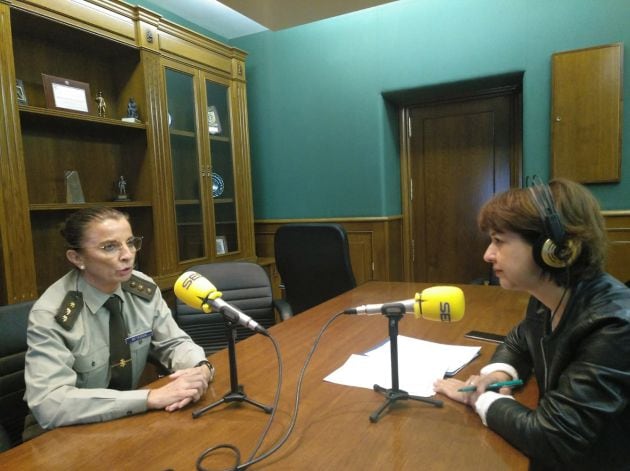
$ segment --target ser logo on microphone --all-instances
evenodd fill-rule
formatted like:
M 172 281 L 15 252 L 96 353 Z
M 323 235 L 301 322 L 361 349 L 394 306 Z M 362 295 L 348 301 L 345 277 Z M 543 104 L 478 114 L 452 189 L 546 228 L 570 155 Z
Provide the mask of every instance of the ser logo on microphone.
M 187 279 L 183 280 L 181 286 L 185 289 L 189 289 L 192 285 L 195 280 L 201 278 L 200 274 L 194 272 L 190 272 L 186 278 Z
M 440 320 L 442 321 L 451 322 L 451 312 L 450 303 L 448 302 L 440 302 Z

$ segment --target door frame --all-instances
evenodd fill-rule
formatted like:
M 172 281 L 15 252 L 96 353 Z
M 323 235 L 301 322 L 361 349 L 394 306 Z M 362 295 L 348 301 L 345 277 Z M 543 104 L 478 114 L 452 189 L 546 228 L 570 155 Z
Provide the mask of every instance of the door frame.
M 510 187 L 520 187 L 522 183 L 522 83 L 524 71 L 447 84 L 443 84 L 398 92 L 389 92 L 385 96 L 399 106 L 400 154 L 402 221 L 402 255 L 403 281 L 413 281 L 413 251 L 412 244 L 413 236 L 411 199 L 413 190 L 410 185 L 411 167 L 411 155 L 409 145 L 411 131 L 410 110 L 418 106 L 447 104 L 506 95 L 511 96 L 513 101 L 511 126 L 512 140 L 510 163 Z

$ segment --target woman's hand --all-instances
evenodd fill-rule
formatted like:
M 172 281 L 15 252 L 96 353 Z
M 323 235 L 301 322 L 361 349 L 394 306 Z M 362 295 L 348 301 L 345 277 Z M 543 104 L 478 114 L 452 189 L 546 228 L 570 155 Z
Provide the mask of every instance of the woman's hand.
M 210 379 L 209 370 L 204 364 L 198 367 L 179 370 L 168 376 L 172 380 L 167 384 L 159 388 L 150 390 L 147 401 L 147 409 L 163 409 L 170 412 L 180 409 L 192 402 L 196 402 L 204 395 L 207 390 Z
M 474 405 L 474 401 L 476 401 L 476 396 L 473 402 L 472 397 L 473 393 L 457 391 L 464 386 L 469 386 L 473 384 L 470 380 L 464 381 L 453 378 L 438 379 L 434 384 L 435 393 L 441 393 L 454 400 L 471 406 Z
M 510 379 L 508 374 L 500 372 L 495 372 L 491 374 L 482 376 L 476 375 L 472 375 L 465 382 L 454 378 L 440 379 L 434 383 L 434 388 L 437 393 L 441 393 L 454 400 L 473 407 L 479 396 L 486 390 L 487 386 L 493 383 Z M 476 387 L 476 391 L 466 392 L 461 392 L 459 389 L 468 386 L 472 386 Z M 502 388 L 498 391 L 503 394 L 511 394 L 510 388 Z

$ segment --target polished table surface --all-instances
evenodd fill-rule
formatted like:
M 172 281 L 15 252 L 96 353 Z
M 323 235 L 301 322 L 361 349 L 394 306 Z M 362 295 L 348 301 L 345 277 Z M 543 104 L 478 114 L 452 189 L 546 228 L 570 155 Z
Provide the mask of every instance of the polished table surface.
M 444 398 L 444 406 L 439 408 L 417 401 L 399 401 L 374 424 L 368 418 L 384 402 L 384 397 L 374 391 L 324 382 L 323 378 L 344 363 L 351 354 L 363 352 L 388 339 L 388 320 L 383 316 L 345 316 L 336 319 L 325 333 L 306 372 L 296 426 L 287 443 L 272 455 L 248 469 L 267 470 L 503 470 L 528 469 L 528 459 L 499 436 L 485 427 L 472 409 Z M 191 412 L 220 399 L 230 389 L 228 354 L 222 350 L 209 358 L 217 366 L 217 378 L 201 401 L 177 412 L 156 411 L 104 423 L 63 427 L 49 432 L 0 455 L 0 469 L 91 470 L 133 469 L 152 470 L 193 470 L 198 457 L 207 447 L 229 442 L 238 447 L 245 462 L 258 440 L 270 415 L 246 403 L 222 404 L 194 420 Z M 285 432 L 293 411 L 298 376 L 320 330 L 337 313 L 354 306 L 409 298 L 430 285 L 415 283 L 370 282 L 273 327 L 270 331 L 280 346 L 284 368 L 283 386 L 276 418 L 262 448 L 268 450 Z M 504 334 L 523 317 L 527 301 L 526 295 L 488 286 L 460 285 L 466 295 L 466 314 L 460 322 L 449 324 L 415 319 L 411 314 L 399 322 L 399 334 L 444 343 L 482 346 L 481 355 L 457 375 L 461 378 L 476 373 L 494 351 L 494 344 L 467 339 L 463 333 L 473 329 Z M 271 340 L 261 335 L 256 335 L 237 344 L 238 378 L 249 398 L 267 404 L 272 404 L 277 384 L 277 360 Z M 202 463 L 208 469 L 227 469 L 233 462 L 233 456 L 223 451 Z M 537 395 L 536 384 L 529 384 L 515 395 L 519 401 L 534 407 Z M 418 358 L 418 368 L 431 358 Z

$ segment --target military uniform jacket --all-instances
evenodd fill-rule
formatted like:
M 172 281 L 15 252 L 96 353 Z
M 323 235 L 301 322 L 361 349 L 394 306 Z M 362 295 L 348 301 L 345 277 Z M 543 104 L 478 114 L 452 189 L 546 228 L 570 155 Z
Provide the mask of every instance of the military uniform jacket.
M 103 305 L 111 295 L 101 292 L 88 284 L 77 270 L 73 270 L 49 287 L 33 307 L 29 316 L 25 373 L 26 391 L 24 397 L 38 423 L 45 429 L 72 424 L 105 421 L 146 411 L 149 390 L 118 391 L 108 388 L 110 377 L 109 312 Z M 174 370 L 192 367 L 206 358 L 203 349 L 194 343 L 186 333 L 177 326 L 159 290 L 148 276 L 135 271 L 132 278 L 115 292 L 122 300 L 124 317 L 128 333 L 127 342 L 130 346 L 133 387 L 137 386 L 150 351 L 164 366 Z

